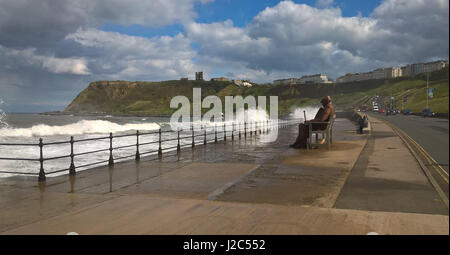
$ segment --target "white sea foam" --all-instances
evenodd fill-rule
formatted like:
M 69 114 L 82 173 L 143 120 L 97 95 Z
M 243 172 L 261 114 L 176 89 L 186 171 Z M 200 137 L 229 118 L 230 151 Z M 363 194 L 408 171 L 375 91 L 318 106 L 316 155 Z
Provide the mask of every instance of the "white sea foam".
M 29 128 L 16 128 L 6 127 L 0 128 L 0 137 L 28 137 L 62 135 L 73 135 L 94 134 L 122 132 L 134 130 L 155 130 L 161 127 L 155 123 L 142 123 L 136 124 L 132 123 L 124 124 L 119 124 L 103 120 L 82 120 L 75 123 L 61 126 L 52 126 L 44 124 L 35 125 Z
M 6 121 L 6 113 L 1 109 L 3 108 L 1 108 L 4 103 L 3 99 L 1 97 L 0 100 L 0 128 L 7 128 L 9 126 L 7 122 Z
M 236 113 L 236 119 L 240 121 L 246 120 L 248 122 L 253 122 L 264 121 L 269 119 L 269 117 L 266 111 L 265 110 L 253 109 L 247 109 L 249 110 L 242 111 L 242 110 Z
M 172 130 L 185 129 L 190 129 L 193 124 L 194 129 L 199 129 L 204 127 L 209 128 L 214 128 L 215 126 L 220 129 L 222 129 L 225 123 L 227 130 L 232 130 L 232 123 L 241 123 L 245 122 L 248 123 L 252 123 L 264 121 L 269 120 L 269 116 L 265 110 L 253 109 L 246 110 L 241 110 L 234 114 L 235 120 L 224 121 L 224 119 L 220 120 L 206 120 L 190 122 L 182 123 L 184 122 L 178 122 L 170 123 Z
M 308 106 L 306 107 L 300 107 L 295 109 L 290 115 L 291 118 L 297 118 L 304 119 L 304 110 L 306 115 L 307 120 L 313 119 L 320 108 L 316 106 Z

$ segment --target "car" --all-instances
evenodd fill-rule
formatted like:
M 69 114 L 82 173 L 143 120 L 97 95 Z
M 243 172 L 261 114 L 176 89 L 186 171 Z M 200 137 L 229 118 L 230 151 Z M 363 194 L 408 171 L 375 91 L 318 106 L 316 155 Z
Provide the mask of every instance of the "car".
M 395 109 L 387 109 L 386 111 L 386 115 L 396 115 L 397 114 L 397 110 Z
M 435 115 L 435 114 L 431 108 L 425 108 L 424 110 L 423 108 L 422 115 L 424 117 L 434 117 Z
M 373 104 L 373 110 L 374 112 L 378 112 L 379 108 L 378 104 Z
M 381 113 L 385 113 L 385 110 L 383 109 L 379 109 L 379 111 L 377 112 Z
M 411 115 L 414 113 L 409 109 L 407 109 L 403 111 L 403 115 Z

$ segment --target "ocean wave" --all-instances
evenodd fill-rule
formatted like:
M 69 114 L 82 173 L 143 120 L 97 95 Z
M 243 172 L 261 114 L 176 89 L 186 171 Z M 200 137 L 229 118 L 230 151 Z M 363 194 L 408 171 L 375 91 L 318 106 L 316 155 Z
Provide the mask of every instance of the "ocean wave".
M 313 119 L 320 108 L 316 106 L 311 106 L 307 107 L 301 107 L 297 108 L 290 114 L 291 118 L 295 118 L 304 119 L 304 115 L 306 115 L 306 119 L 309 120 Z
M 5 119 L 6 119 L 6 113 L 0 108 L 0 128 L 7 128 L 9 126 Z M 4 102 L 2 98 L 0 98 L 0 107 L 4 104 Z
M 155 123 L 142 123 L 136 124 L 132 123 L 124 124 L 119 124 L 103 120 L 82 120 L 75 123 L 59 126 L 54 126 L 43 124 L 35 125 L 29 128 L 12 128 L 10 127 L 0 128 L 0 137 L 28 137 L 60 135 L 71 135 L 94 134 L 122 132 L 134 130 L 155 130 L 161 127 Z
M 225 124 L 227 130 L 232 128 L 233 124 L 237 126 L 237 123 L 242 123 L 244 122 L 253 124 L 257 122 L 258 123 L 264 122 L 270 119 L 266 111 L 258 109 L 248 109 L 246 110 L 241 110 L 236 113 L 232 113 L 235 120 L 225 120 L 225 116 L 221 115 L 221 119 L 213 119 L 209 120 L 203 119 L 199 121 L 178 122 L 174 121 L 169 122 L 171 129 L 175 131 L 179 129 L 185 130 L 189 130 L 192 126 L 197 129 L 205 127 L 209 129 L 210 128 L 218 127 L 220 130 Z M 257 126 L 251 126 L 254 128 Z

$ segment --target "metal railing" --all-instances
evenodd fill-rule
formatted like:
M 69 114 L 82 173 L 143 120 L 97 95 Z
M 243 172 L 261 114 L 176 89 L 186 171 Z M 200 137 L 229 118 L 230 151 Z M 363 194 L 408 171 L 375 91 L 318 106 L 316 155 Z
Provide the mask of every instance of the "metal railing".
M 66 171 L 71 175 L 76 175 L 76 168 L 86 167 L 106 163 L 111 166 L 114 165 L 114 161 L 127 158 L 134 157 L 136 161 L 139 161 L 142 155 L 151 154 L 157 154 L 159 159 L 163 156 L 163 151 L 168 151 L 176 149 L 177 153 L 181 150 L 183 140 L 189 139 L 190 143 L 189 147 L 194 147 L 199 144 L 216 143 L 220 140 L 227 141 L 227 136 L 232 140 L 256 136 L 259 134 L 265 134 L 275 127 L 284 128 L 290 125 L 299 123 L 299 119 L 293 119 L 289 120 L 271 120 L 251 122 L 240 122 L 224 123 L 220 126 L 216 125 L 210 128 L 204 125 L 197 125 L 199 128 L 192 124 L 189 129 L 168 130 L 163 132 L 160 127 L 157 131 L 147 132 L 141 132 L 137 129 L 136 133 L 130 134 L 113 135 L 111 132 L 108 136 L 80 139 L 75 140 L 72 135 L 69 141 L 60 141 L 44 143 L 43 138 L 39 138 L 39 143 L 0 143 L 0 146 L 22 146 L 26 147 L 35 146 L 39 147 L 39 158 L 16 158 L 0 157 L 0 160 L 27 161 L 39 161 L 39 172 L 35 173 L 31 172 L 9 171 L 0 171 L 0 173 L 7 174 L 38 176 L 38 181 L 42 182 L 46 180 L 46 175 L 58 173 Z M 94 141 L 109 140 L 109 148 L 95 150 L 77 153 L 74 153 L 74 144 L 82 142 Z M 44 148 L 49 145 L 70 144 L 70 154 L 51 157 L 44 157 Z M 74 159 L 76 157 L 109 151 L 109 158 L 91 163 L 75 166 Z M 69 167 L 52 171 L 45 172 L 44 167 L 44 162 L 61 159 L 70 158 Z M 113 138 L 131 137 L 136 136 L 136 143 L 113 147 Z M 112 151 L 136 146 L 136 150 L 133 154 L 114 158 Z M 140 138 L 151 135 L 157 135 L 159 138 L 155 141 L 140 143 Z M 140 147 L 152 144 L 158 144 L 157 149 L 143 151 Z M 163 134 L 167 133 L 176 133 L 176 138 L 163 139 Z M 163 147 L 163 142 L 177 141 L 176 146 L 167 147 Z M 209 141 L 206 137 L 214 135 L 214 139 Z M 199 136 L 203 138 L 201 143 L 196 142 Z

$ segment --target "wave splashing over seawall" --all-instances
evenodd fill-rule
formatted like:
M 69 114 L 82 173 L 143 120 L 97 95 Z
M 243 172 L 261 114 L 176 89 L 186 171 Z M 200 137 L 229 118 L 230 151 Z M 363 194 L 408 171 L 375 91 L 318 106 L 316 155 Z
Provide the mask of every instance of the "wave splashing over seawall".
M 300 107 L 295 109 L 290 115 L 291 118 L 302 119 L 304 119 L 304 110 L 306 115 L 307 120 L 309 120 L 313 119 L 320 108 L 321 107 L 313 106 L 310 106 L 306 107 Z
M 95 134 L 123 132 L 134 130 L 146 131 L 160 129 L 159 125 L 155 123 L 142 123 L 136 124 L 132 123 L 126 124 L 119 124 L 103 120 L 82 120 L 75 123 L 61 126 L 54 126 L 43 124 L 35 125 L 29 128 L 11 128 L 7 126 L 2 127 L 0 124 L 0 137 L 32 137 L 43 136 L 66 135 L 72 135 Z

